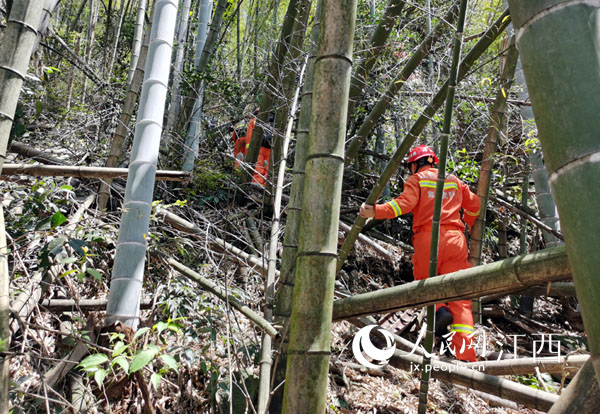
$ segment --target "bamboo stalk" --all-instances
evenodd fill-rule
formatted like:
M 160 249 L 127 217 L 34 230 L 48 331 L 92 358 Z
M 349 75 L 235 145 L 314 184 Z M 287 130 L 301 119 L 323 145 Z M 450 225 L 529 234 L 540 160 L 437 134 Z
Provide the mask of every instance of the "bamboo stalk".
M 64 161 L 51 155 L 47 154 L 42 151 L 20 142 L 12 141 L 9 146 L 9 151 L 16 153 L 25 157 L 28 157 L 42 163 L 47 164 L 63 165 Z
M 283 191 L 288 152 L 294 119 L 300 91 L 300 86 L 302 83 L 306 66 L 306 59 L 300 73 L 297 87 L 288 117 L 288 122 L 283 141 L 282 150 L 282 158 L 279 164 L 279 169 L 276 182 L 273 206 L 273 216 L 269 246 L 267 279 L 265 281 L 265 303 L 264 317 L 268 322 L 272 322 L 273 318 L 273 310 L 275 303 L 275 291 L 277 256 L 277 247 L 280 234 L 281 202 Z M 262 339 L 260 369 L 258 397 L 258 414 L 266 414 L 268 410 L 270 397 L 271 385 L 271 369 L 273 364 L 272 351 L 272 339 L 264 334 Z
M 571 271 L 564 246 L 560 246 L 541 251 L 459 271 L 429 279 L 411 282 L 403 285 L 336 300 L 333 307 L 333 320 L 347 319 L 359 316 L 393 311 L 413 307 L 421 307 L 441 302 L 446 302 L 503 292 L 508 292 L 550 281 L 562 280 L 571 277 Z
M 54 312 L 67 312 L 79 310 L 84 311 L 101 311 L 106 309 L 107 299 L 82 299 L 78 300 L 70 299 L 45 299 L 40 302 L 40 306 Z M 140 309 L 150 309 L 152 305 L 152 301 L 148 300 L 143 300 L 140 304 Z
M 568 386 L 562 393 L 560 397 L 550 410 L 548 414 L 596 413 L 600 411 L 600 391 L 593 365 L 590 358 L 578 372 Z
M 468 363 L 464 364 L 466 368 L 481 370 L 491 375 L 519 375 L 534 374 L 537 367 L 542 372 L 556 374 L 560 374 L 565 372 L 575 374 L 589 359 L 590 355 L 571 355 L 573 356 L 553 357 L 545 357 L 512 359 L 493 361 L 483 361 Z
M 467 0 L 461 0 L 456 31 L 454 35 L 453 56 L 448 85 L 448 92 L 445 106 L 443 126 L 440 139 L 440 151 L 438 173 L 436 184 L 434 205 L 433 210 L 430 249 L 429 278 L 435 277 L 438 273 L 438 251 L 441 217 L 442 199 L 446 177 L 446 164 L 450 131 L 451 126 L 455 92 L 457 80 L 457 74 L 461 51 L 463 33 L 467 7 Z M 430 354 L 433 350 L 435 318 L 435 306 L 430 304 L 427 308 L 427 329 L 425 341 L 425 348 L 427 352 L 423 358 L 419 399 L 418 414 L 425 414 L 427 410 L 429 379 L 429 372 L 426 368 L 430 362 Z
M 464 386 L 476 390 L 495 395 L 541 411 L 548 411 L 558 399 L 557 395 L 532 388 L 528 386 L 471 369 L 466 368 L 461 364 L 449 363 L 433 358 L 429 367 L 432 378 Z M 423 358 L 418 356 L 396 351 L 389 363 L 396 368 L 412 372 L 417 368 L 421 366 Z
M 189 279 L 199 284 L 204 288 L 222 300 L 228 303 L 245 316 L 256 325 L 265 331 L 270 337 L 278 337 L 278 331 L 265 319 L 233 296 L 229 294 L 228 295 L 226 290 L 210 280 L 205 278 L 191 269 L 171 258 L 167 258 L 167 263 Z
M 112 179 L 122 177 L 127 177 L 129 169 L 127 168 L 94 167 L 59 165 L 27 164 L 5 164 L 2 170 L 2 176 L 15 175 L 25 175 L 41 177 L 56 176 L 86 178 L 107 178 Z M 185 172 L 179 171 L 157 170 L 157 180 L 170 181 L 188 181 L 190 178 L 190 174 Z

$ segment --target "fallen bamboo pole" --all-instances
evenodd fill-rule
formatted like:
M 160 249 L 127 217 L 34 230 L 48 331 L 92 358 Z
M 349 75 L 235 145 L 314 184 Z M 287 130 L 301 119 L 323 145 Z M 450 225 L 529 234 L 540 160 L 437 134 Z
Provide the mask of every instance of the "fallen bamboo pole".
M 170 257 L 166 262 L 183 275 L 199 284 L 204 288 L 218 297 L 222 300 L 227 302 L 272 337 L 278 337 L 278 332 L 268 321 L 231 295 L 227 294 L 226 290 L 180 263 Z
M 587 355 L 574 355 L 565 357 L 557 357 L 527 358 L 492 361 L 483 361 L 466 363 L 465 367 L 478 370 L 480 366 L 485 373 L 492 375 L 522 375 L 535 373 L 536 366 L 542 372 L 554 374 L 560 374 L 564 372 L 575 373 L 579 370 L 590 357 Z
M 128 168 L 117 168 L 97 167 L 75 166 L 31 164 L 30 164 L 4 164 L 1 176 L 16 175 L 27 175 L 39 177 L 50 176 L 56 176 L 86 178 L 101 178 L 112 179 L 120 177 L 126 177 L 128 174 Z M 190 178 L 190 174 L 182 171 L 174 171 L 158 170 L 156 173 L 156 180 L 171 181 L 188 181 Z
M 558 399 L 558 395 L 553 394 L 532 388 L 521 384 L 472 369 L 467 368 L 462 364 L 445 362 L 433 357 L 429 367 L 431 377 L 440 380 L 463 386 L 497 396 L 520 404 L 528 407 L 547 412 Z M 396 351 L 388 363 L 396 368 L 411 372 L 420 369 L 423 357 Z
M 600 394 L 599 386 L 591 359 L 587 361 L 562 393 L 558 400 L 549 412 L 549 414 L 566 414 L 579 413 L 583 414 L 600 412 Z
M 569 297 L 576 297 L 575 284 L 572 282 L 556 282 L 554 283 L 550 283 L 550 287 L 546 286 L 534 286 L 512 293 L 518 293 L 531 296 L 539 296 L 560 297 L 564 296 Z M 481 298 L 481 302 L 484 303 L 506 296 L 506 292 L 497 294 L 485 296 Z
M 333 307 L 333 320 L 339 320 L 379 313 L 389 312 L 412 307 L 421 307 L 437 303 L 471 298 L 503 292 L 509 292 L 550 281 L 562 280 L 572 276 L 564 245 L 537 252 L 467 269 L 436 277 L 409 283 L 403 285 L 336 300 Z
M 107 299 L 81 299 L 77 301 L 73 299 L 48 299 L 40 301 L 40 306 L 54 312 L 66 312 L 82 310 L 83 311 L 102 311 L 106 310 Z M 152 305 L 152 301 L 147 300 L 143 300 L 140 304 L 140 309 L 150 309 Z

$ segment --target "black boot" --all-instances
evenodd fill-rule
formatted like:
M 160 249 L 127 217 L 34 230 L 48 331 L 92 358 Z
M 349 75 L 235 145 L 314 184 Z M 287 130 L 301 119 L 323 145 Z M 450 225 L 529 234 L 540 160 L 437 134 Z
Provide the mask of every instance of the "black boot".
M 449 311 L 447 307 L 441 307 L 436 311 L 435 320 L 435 336 L 441 336 L 447 333 L 447 327 L 451 324 L 453 320 L 453 316 Z

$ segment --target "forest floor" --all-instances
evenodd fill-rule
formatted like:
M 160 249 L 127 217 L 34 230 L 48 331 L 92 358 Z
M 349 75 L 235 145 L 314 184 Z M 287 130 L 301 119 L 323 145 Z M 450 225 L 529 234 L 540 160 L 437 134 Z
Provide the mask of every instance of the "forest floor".
M 116 327 L 117 334 L 99 330 L 105 313 L 99 308 L 85 309 L 78 304 L 84 299 L 106 299 L 118 229 L 119 212 L 101 214 L 82 203 L 91 188 L 74 180 L 26 180 L 13 180 L 3 198 L 13 255 L 11 291 L 13 309 L 18 294 L 38 297 L 15 323 L 10 351 L 11 401 L 14 413 L 54 412 L 169 413 L 227 413 L 233 388 L 233 413 L 252 412 L 250 401 L 256 384 L 260 346 L 260 332 L 231 308 L 173 270 L 164 260 L 172 256 L 225 287 L 240 300 L 260 312 L 264 280 L 258 271 L 242 272 L 244 266 L 211 244 L 211 236 L 224 237 L 240 247 L 266 251 L 264 241 L 252 241 L 245 229 L 250 215 L 256 221 L 259 235 L 267 239 L 269 219 L 262 220 L 252 203 L 242 208 L 233 205 L 217 208 L 221 200 L 181 206 L 159 204 L 192 222 L 204 232 L 194 237 L 172 228 L 156 216 L 151 223 L 141 325 L 143 333 L 136 338 L 124 328 Z M 352 353 L 352 341 L 358 328 L 347 322 L 333 323 L 331 365 L 328 394 L 328 413 L 417 413 L 419 375 L 389 367 L 373 376 L 358 368 Z M 475 327 L 485 333 L 489 351 L 511 350 L 511 335 L 519 335 L 519 357 L 531 356 L 537 333 L 551 333 L 562 336 L 563 353 L 579 352 L 585 340 L 573 299 L 536 297 L 532 318 L 522 317 L 506 296 L 484 307 L 484 323 Z M 335 285 L 339 294 L 355 294 L 405 283 L 412 279 L 411 254 L 385 242 L 377 241 L 393 258 L 379 254 L 373 247 L 357 243 Z M 491 401 L 484 395 L 432 378 L 429 391 L 430 413 L 532 413 L 537 412 L 506 401 Z M 519 383 L 557 393 L 568 384 L 569 379 L 539 373 L 510 377 Z M 70 358 L 78 363 L 91 355 L 106 355 L 94 366 L 69 367 L 56 381 L 54 367 Z M 401 336 L 415 343 L 421 324 L 413 319 Z M 150 356 L 136 373 L 123 375 L 141 354 Z M 49 301 L 59 299 L 75 302 L 70 308 L 57 308 Z M 398 222 L 381 226 L 381 231 L 393 233 L 398 231 Z M 128 362 L 125 369 L 118 350 L 130 341 L 134 345 L 120 351 Z M 84 340 L 84 352 L 75 357 L 73 352 Z M 516 255 L 516 240 L 511 248 Z

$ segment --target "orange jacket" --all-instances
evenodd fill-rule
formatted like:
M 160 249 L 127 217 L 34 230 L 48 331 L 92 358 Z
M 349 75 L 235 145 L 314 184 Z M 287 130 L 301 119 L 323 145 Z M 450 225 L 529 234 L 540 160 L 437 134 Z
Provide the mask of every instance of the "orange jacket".
M 410 176 L 405 184 L 403 193 L 392 201 L 375 205 L 375 219 L 382 219 L 393 218 L 411 212 L 413 213 L 413 232 L 431 229 L 435 196 L 436 181 L 438 173 L 438 169 L 426 166 L 416 173 Z M 460 209 L 464 209 L 464 221 L 469 227 L 473 225 L 480 212 L 480 201 L 477 195 L 471 192 L 467 185 L 453 175 L 448 175 L 445 180 L 440 224 L 444 226 L 454 226 L 464 232 L 464 225 L 460 217 Z
M 250 143 L 253 132 L 254 126 L 255 126 L 256 118 L 253 118 L 248 124 L 245 135 L 241 137 L 238 137 L 235 127 L 232 135 L 232 139 L 234 142 L 234 158 L 240 153 L 246 156 Z

